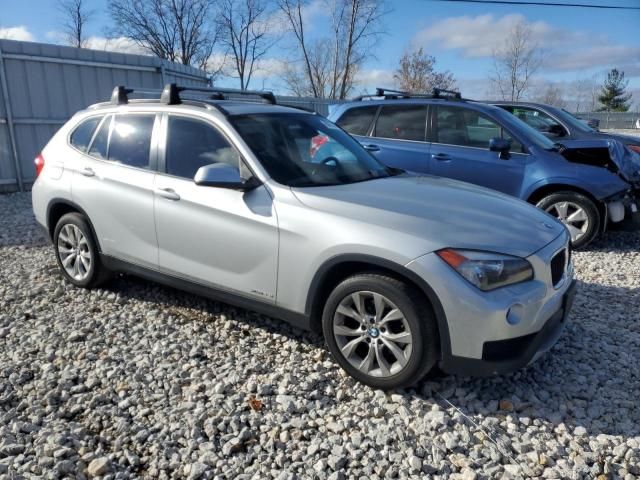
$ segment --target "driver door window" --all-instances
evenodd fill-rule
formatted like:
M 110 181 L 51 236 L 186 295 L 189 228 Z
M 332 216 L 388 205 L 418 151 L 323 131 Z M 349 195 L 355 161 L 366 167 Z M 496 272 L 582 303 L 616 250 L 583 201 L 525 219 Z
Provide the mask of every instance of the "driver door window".
M 223 134 L 206 122 L 195 119 L 178 116 L 168 116 L 168 135 L 166 147 L 166 173 L 175 176 L 192 180 L 200 167 L 217 163 L 226 163 L 240 170 L 240 155 Z
M 511 140 L 511 152 L 520 153 L 524 151 L 522 145 L 516 140 L 500 125 L 493 120 L 477 111 L 465 108 L 440 106 L 437 110 L 435 134 L 435 142 L 450 145 L 488 149 L 490 138 L 502 138 Z

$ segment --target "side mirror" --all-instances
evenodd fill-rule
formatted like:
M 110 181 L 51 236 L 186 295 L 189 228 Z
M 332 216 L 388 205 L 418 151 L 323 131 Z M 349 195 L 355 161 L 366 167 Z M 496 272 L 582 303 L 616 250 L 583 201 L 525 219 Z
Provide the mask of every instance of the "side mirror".
M 243 191 L 247 191 L 255 188 L 261 184 L 259 180 L 253 176 L 246 180 L 242 178 L 238 169 L 226 163 L 214 163 L 216 164 L 207 165 L 199 168 L 194 178 L 194 182 L 200 186 L 206 186 L 231 189 Z
M 490 139 L 489 144 L 489 150 L 495 152 L 499 152 L 499 157 L 502 159 L 507 159 L 511 157 L 509 153 L 511 146 L 511 140 L 495 137 Z

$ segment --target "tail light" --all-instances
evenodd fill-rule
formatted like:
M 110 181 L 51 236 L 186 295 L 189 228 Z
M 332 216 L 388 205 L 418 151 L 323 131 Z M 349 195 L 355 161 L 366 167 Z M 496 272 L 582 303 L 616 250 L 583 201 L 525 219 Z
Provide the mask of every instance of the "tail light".
M 45 164 L 45 160 L 42 154 L 39 154 L 35 159 L 34 161 L 36 173 L 36 178 L 39 176 L 43 169 Z
M 640 146 L 634 145 L 628 145 L 629 148 L 633 151 L 640 154 Z

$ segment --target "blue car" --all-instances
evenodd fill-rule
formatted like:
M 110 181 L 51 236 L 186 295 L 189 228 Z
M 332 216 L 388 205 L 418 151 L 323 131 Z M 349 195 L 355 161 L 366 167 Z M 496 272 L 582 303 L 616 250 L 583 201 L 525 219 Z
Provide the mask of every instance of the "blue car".
M 579 248 L 589 243 L 606 228 L 608 222 L 619 222 L 638 211 L 634 198 L 640 190 L 640 157 L 615 140 L 578 140 L 555 142 L 501 108 L 483 103 L 462 99 L 457 92 L 435 91 L 433 95 L 415 95 L 379 88 L 376 93 L 337 106 L 328 117 L 360 141 L 366 149 L 388 166 L 415 172 L 452 178 L 498 190 L 536 205 L 562 221 L 571 233 L 573 246 Z

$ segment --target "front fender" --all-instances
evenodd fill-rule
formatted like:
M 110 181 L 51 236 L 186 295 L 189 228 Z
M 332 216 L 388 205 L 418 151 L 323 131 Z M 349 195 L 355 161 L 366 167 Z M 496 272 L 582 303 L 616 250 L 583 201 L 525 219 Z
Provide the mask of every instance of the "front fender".
M 602 201 L 607 198 L 630 188 L 630 185 L 616 175 L 601 168 L 597 178 L 578 178 L 566 176 L 557 176 L 545 178 L 536 182 L 528 187 L 521 198 L 528 199 L 540 188 L 556 185 L 559 187 L 568 186 L 585 191 L 592 195 L 597 200 Z

